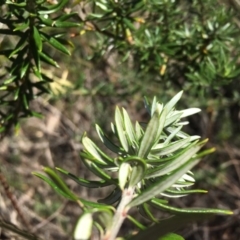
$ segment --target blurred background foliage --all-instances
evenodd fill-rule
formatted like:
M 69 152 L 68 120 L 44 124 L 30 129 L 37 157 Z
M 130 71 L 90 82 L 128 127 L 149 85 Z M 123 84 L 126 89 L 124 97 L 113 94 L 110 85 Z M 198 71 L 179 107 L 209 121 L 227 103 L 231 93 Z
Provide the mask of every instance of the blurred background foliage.
M 96 122 L 106 131 L 116 105 L 124 106 L 130 113 L 133 120 L 144 120 L 146 116 L 143 106 L 143 96 L 151 97 L 155 95 L 164 102 L 181 90 L 185 90 L 179 108 L 200 107 L 203 113 L 189 119 L 190 123 L 189 132 L 210 138 L 209 144 L 217 148 L 217 152 L 210 157 L 211 161 L 200 166 L 201 170 L 195 174 L 202 187 L 208 189 L 204 184 L 212 184 L 216 188 L 225 188 L 227 196 L 223 197 L 217 194 L 212 196 L 218 207 L 228 206 L 234 209 L 240 208 L 239 203 L 235 201 L 239 195 L 237 188 L 233 189 L 228 186 L 239 185 L 240 177 L 239 163 L 240 119 L 240 78 L 239 57 L 240 22 L 238 1 L 208 0 L 204 1 L 198 0 L 185 1 L 181 0 L 108 0 L 91 1 L 68 0 L 34 1 L 25 0 L 13 1 L 0 1 L 0 129 L 4 138 L 2 142 L 3 169 L 15 164 L 20 168 L 28 158 L 41 164 L 56 165 L 66 168 L 79 167 L 78 152 L 81 148 L 79 140 L 84 131 L 88 131 L 89 136 L 96 136 L 93 126 Z M 9 181 L 13 182 L 16 177 L 10 170 Z M 49 150 L 42 156 L 38 151 L 43 148 Z M 205 203 L 208 208 L 212 206 L 209 198 Z M 42 119 L 31 118 L 38 117 L 42 113 Z M 64 219 L 64 229 L 68 228 Z M 224 239 L 236 239 L 232 236 Z M 221 200 L 230 197 L 226 202 Z M 203 173 L 207 168 L 208 174 Z M 18 190 L 23 191 L 22 185 Z M 36 167 L 32 164 L 32 171 Z M 49 147 L 41 147 L 45 144 Z

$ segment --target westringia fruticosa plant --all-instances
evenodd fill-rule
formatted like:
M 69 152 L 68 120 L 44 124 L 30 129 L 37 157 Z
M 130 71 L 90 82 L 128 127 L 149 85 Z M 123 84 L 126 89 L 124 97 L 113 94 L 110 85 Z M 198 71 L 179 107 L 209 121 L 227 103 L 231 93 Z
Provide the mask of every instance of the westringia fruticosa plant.
M 80 178 L 62 169 L 56 168 L 62 173 L 67 175 L 81 185 L 90 188 L 100 188 L 111 185 L 115 188 L 106 198 L 98 200 L 98 203 L 91 202 L 78 197 L 69 190 L 61 178 L 51 168 L 43 168 L 50 178 L 38 173 L 33 173 L 43 179 L 62 195 L 70 199 L 78 202 L 83 211 L 75 230 L 74 239 L 90 239 L 93 226 L 99 229 L 99 239 L 115 239 L 120 230 L 123 221 L 127 218 L 139 228 L 140 232 L 134 236 L 130 235 L 126 239 L 145 239 L 146 234 L 151 234 L 151 239 L 157 239 L 189 221 L 199 219 L 201 215 L 210 215 L 215 213 L 224 214 L 232 214 L 228 211 L 215 209 L 183 209 L 170 206 L 167 199 L 186 196 L 193 193 L 203 193 L 207 191 L 189 188 L 194 184 L 194 177 L 190 169 L 197 164 L 204 155 L 211 153 L 213 149 L 198 152 L 207 141 L 200 141 L 198 136 L 190 136 L 181 129 L 189 123 L 180 119 L 201 111 L 197 107 L 179 111 L 174 108 L 181 96 L 181 91 L 165 105 L 159 103 L 155 97 L 150 105 L 145 98 L 145 105 L 150 117 L 149 123 L 141 123 L 137 122 L 133 125 L 125 109 L 120 110 L 117 106 L 115 113 L 115 123 L 110 124 L 116 141 L 110 140 L 100 127 L 96 125 L 97 132 L 102 142 L 113 154 L 110 155 L 101 150 L 85 133 L 82 138 L 82 142 L 84 149 L 81 153 L 82 160 L 88 169 L 98 177 L 100 181 L 92 181 Z M 140 214 L 155 224 L 148 228 L 132 217 L 128 210 L 136 206 Z M 153 212 L 153 208 L 170 213 L 170 218 L 166 220 L 158 219 Z M 169 234 L 169 239 L 177 234 Z

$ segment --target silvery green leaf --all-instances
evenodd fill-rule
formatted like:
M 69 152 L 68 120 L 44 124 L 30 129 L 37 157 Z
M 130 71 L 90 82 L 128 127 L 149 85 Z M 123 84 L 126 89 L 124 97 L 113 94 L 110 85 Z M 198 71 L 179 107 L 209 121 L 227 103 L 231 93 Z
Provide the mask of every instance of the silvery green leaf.
M 148 157 L 148 164 L 155 165 L 159 165 L 161 163 L 171 162 L 178 157 L 179 157 L 183 154 L 184 154 L 187 149 L 188 149 L 198 142 L 199 141 L 196 141 L 192 143 L 187 147 L 189 148 L 185 149 L 187 148 L 181 149 L 179 150 L 174 153 L 174 155 L 167 157 L 160 158 L 155 156 L 156 155 L 151 154 L 151 156 L 149 153 L 149 157 L 150 155 L 151 157 L 152 158 Z M 201 155 L 197 154 L 197 155 L 199 158 L 202 157 Z M 161 166 L 157 166 L 159 167 L 160 170 L 161 168 Z
M 128 205 L 130 207 L 138 206 L 145 202 L 149 201 L 151 199 L 159 194 L 163 192 L 174 184 L 180 177 L 194 166 L 199 162 L 199 159 L 190 159 L 173 172 L 170 174 L 166 175 L 147 188 L 131 201 Z
M 176 133 L 176 136 L 182 138 L 186 138 L 190 136 L 182 131 L 178 131 L 180 132 Z M 171 133 L 175 131 L 175 127 L 167 127 L 166 130 Z
M 164 143 L 158 143 L 160 144 L 156 144 L 155 147 L 154 145 L 151 151 L 151 153 L 155 151 L 156 149 L 156 151 L 163 148 L 165 145 Z
M 183 91 L 181 91 L 173 97 L 165 106 L 164 108 L 166 109 L 167 113 L 168 114 L 173 108 L 179 100 L 181 97 L 183 93 Z
M 96 1 L 96 5 L 104 11 L 109 11 L 109 9 L 106 3 L 106 5 L 105 5 L 98 1 Z
M 129 148 L 127 139 L 125 134 L 125 130 L 123 122 L 123 119 L 120 111 L 118 107 L 116 107 L 115 114 L 115 119 L 116 127 L 119 139 L 122 146 L 127 153 L 129 149 Z
M 151 116 L 153 116 L 153 115 L 156 110 L 158 104 L 157 101 L 156 97 L 154 97 L 152 102 L 151 109 Z
M 135 125 L 136 137 L 138 142 L 139 142 L 144 133 L 143 129 L 142 128 L 138 122 L 136 122 Z
M 97 148 L 95 144 L 85 135 L 87 134 L 84 134 L 82 138 L 82 143 L 86 150 L 95 158 L 99 161 L 103 163 L 104 164 L 106 164 L 104 160 L 102 159 L 100 155 L 96 149 Z
M 182 114 L 181 118 L 183 118 L 197 113 L 201 111 L 201 109 L 197 108 L 188 108 L 190 109 L 186 109 L 179 112 L 182 112 Z
M 73 235 L 74 240 L 85 240 L 90 239 L 92 231 L 93 221 L 92 214 L 90 213 L 83 213 L 80 217 L 75 227 Z
M 153 154 L 155 154 L 161 156 L 167 155 L 174 152 L 179 149 L 181 148 L 188 143 L 190 143 L 190 138 L 184 138 L 186 139 L 182 139 L 178 141 L 176 141 L 168 145 L 168 146 L 156 149 L 152 149 L 151 152 Z
M 178 188 L 186 188 L 194 185 L 194 183 L 193 182 L 189 182 L 181 181 L 178 180 L 177 182 L 172 185 L 172 187 L 177 189 Z
M 133 128 L 132 123 L 130 119 L 128 114 L 124 108 L 122 108 L 123 114 L 123 119 L 125 127 L 126 133 L 128 136 L 129 141 L 130 139 L 130 144 L 133 145 L 133 141 L 134 142 L 136 138 L 135 133 Z
M 199 151 L 201 147 L 201 145 L 199 145 L 191 146 L 193 145 L 189 146 L 183 154 L 171 161 L 166 163 L 165 166 L 158 167 L 154 169 L 149 169 L 148 173 L 146 174 L 145 178 L 149 178 L 162 176 L 174 171 L 183 165 Z
M 82 161 L 88 169 L 89 170 L 95 174 L 95 175 L 104 180 L 115 185 L 117 185 L 117 181 L 114 179 L 108 174 L 103 170 L 100 168 L 95 164 L 94 163 L 83 158 Z
M 112 158 L 111 158 L 106 154 L 99 148 L 89 139 L 85 139 L 85 141 L 87 140 L 89 145 L 91 143 L 92 145 L 100 156 L 102 158 L 100 159 L 96 158 L 96 154 L 92 155 L 93 149 L 92 152 L 89 152 L 88 150 L 88 154 L 92 154 L 90 155 L 94 158 L 91 159 L 90 157 L 89 159 L 93 160 L 96 164 L 102 163 L 100 164 L 103 165 L 107 165 L 108 167 L 112 167 L 114 166 L 113 163 L 114 162 Z M 84 155 L 83 153 L 80 155 Z M 86 142 L 85 143 L 86 145 Z M 85 151 L 86 153 L 86 150 Z
M 181 122 L 175 123 L 175 126 L 181 126 L 188 125 L 190 123 L 187 121 L 183 121 L 185 122 Z M 182 116 L 181 115 L 181 117 L 182 117 Z
M 159 120 L 159 122 L 158 126 L 156 130 L 157 130 L 157 135 L 155 139 L 155 140 L 159 141 L 161 138 L 162 132 L 166 122 L 166 119 L 167 113 L 165 109 L 164 108 L 163 112 L 160 106 L 158 106 L 157 110 L 160 114 L 161 113 Z
M 187 196 L 189 194 L 181 194 L 181 192 L 177 193 L 179 194 L 174 194 L 166 192 L 162 192 L 164 193 L 160 193 L 160 195 L 165 197 L 172 198 L 178 198 Z
M 180 126 L 174 129 L 173 127 L 173 131 L 171 133 L 164 142 L 164 146 L 165 146 L 170 143 L 170 142 L 182 128 L 182 126 Z
M 130 168 L 131 168 L 129 163 L 125 162 L 124 162 L 120 165 L 119 170 L 118 178 L 119 180 L 119 186 L 121 190 L 123 190 L 128 180 L 128 179 L 130 172 Z
M 191 142 L 196 140 L 200 139 L 200 136 L 191 136 L 190 139 Z
M 159 112 L 156 110 L 149 122 L 147 126 L 146 130 L 140 144 L 140 147 L 138 153 L 138 157 L 145 158 L 146 158 L 155 142 L 157 131 L 159 123 Z
M 183 179 L 187 181 L 194 182 L 195 182 L 195 179 L 193 177 L 186 173 L 186 174 L 183 175 L 182 178 Z
M 179 120 L 180 120 L 182 113 L 174 113 L 174 114 L 167 118 L 166 118 L 165 122 L 164 127 L 166 127 L 175 122 Z
M 146 164 L 144 160 L 138 157 L 131 157 L 124 159 L 124 162 L 129 163 L 130 163 L 132 170 L 130 175 L 129 184 L 130 187 L 135 187 L 144 177 L 146 169 Z
M 116 130 L 115 126 L 111 121 L 111 128 L 113 133 L 116 134 Z
M 100 127 L 96 124 L 96 130 L 97 132 L 99 137 L 106 147 L 113 152 L 117 154 L 119 154 L 123 153 L 121 149 L 109 140 L 109 139 L 104 133 Z

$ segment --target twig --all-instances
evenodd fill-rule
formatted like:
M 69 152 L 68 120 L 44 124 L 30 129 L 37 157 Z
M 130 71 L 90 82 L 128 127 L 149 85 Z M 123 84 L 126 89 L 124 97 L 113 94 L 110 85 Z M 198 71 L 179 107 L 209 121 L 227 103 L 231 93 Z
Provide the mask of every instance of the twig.
M 25 239 L 34 240 L 40 240 L 42 239 L 33 234 L 26 231 L 20 229 L 11 223 L 3 220 L 0 217 L 0 227 L 1 227 L 17 234 L 25 238 Z
M 134 189 L 132 186 L 131 188 L 125 189 L 123 190 L 122 194 L 122 198 L 118 206 L 115 214 L 113 220 L 111 229 L 108 231 L 104 237 L 104 240 L 112 240 L 116 239 L 116 237 L 121 227 L 123 222 L 127 216 L 127 214 L 129 210 L 127 207 L 127 206 L 131 201 L 133 199 Z
M 10 188 L 8 184 L 6 179 L 2 173 L 0 169 L 0 182 L 2 185 L 6 194 L 6 195 L 10 200 L 12 204 L 12 205 L 18 214 L 22 222 L 26 227 L 28 229 L 30 229 L 30 227 L 23 214 L 20 209 L 16 200 L 13 194 L 10 190 Z

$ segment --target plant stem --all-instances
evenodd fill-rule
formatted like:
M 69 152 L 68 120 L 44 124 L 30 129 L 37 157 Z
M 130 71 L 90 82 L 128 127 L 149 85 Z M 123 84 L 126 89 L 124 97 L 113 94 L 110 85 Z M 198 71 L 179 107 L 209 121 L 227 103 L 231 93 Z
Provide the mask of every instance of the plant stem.
M 123 222 L 127 216 L 128 210 L 129 212 L 129 207 L 126 206 L 129 204 L 133 197 L 134 191 L 134 187 L 130 187 L 132 188 L 124 189 L 122 193 L 122 197 L 120 202 L 118 206 L 115 214 L 113 218 L 112 226 L 111 227 L 104 237 L 104 239 L 102 240 L 115 240 L 116 237 L 121 227 Z

